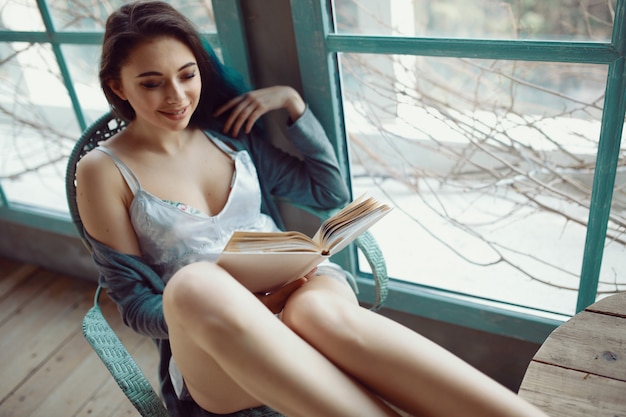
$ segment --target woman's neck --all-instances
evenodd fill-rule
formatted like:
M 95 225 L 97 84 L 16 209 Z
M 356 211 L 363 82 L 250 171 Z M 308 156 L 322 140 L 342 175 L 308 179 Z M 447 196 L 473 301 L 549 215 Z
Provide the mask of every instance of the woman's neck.
M 153 153 L 166 154 L 177 154 L 189 143 L 193 133 L 194 128 L 188 127 L 180 131 L 173 131 L 151 126 L 147 126 L 139 121 L 132 121 L 127 128 L 127 138 L 132 140 L 134 146 L 140 147 L 145 150 Z

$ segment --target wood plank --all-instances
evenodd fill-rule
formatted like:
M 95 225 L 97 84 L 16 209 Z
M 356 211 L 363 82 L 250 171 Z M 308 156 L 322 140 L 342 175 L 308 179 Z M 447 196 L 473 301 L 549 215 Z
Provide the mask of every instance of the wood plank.
M 557 365 L 562 367 L 626 381 L 626 375 L 624 371 L 626 367 L 626 320 L 619 317 L 583 311 L 556 329 L 538 351 L 533 360 Z
M 34 371 L 24 383 L 20 385 L 3 403 L 0 413 L 1 417 L 18 416 L 30 416 L 39 415 L 48 417 L 55 416 L 71 416 L 78 407 L 76 401 L 82 402 L 81 395 L 85 394 L 84 388 L 89 387 L 88 381 L 76 381 L 72 391 L 59 389 L 71 374 L 73 370 L 77 368 L 90 353 L 91 349 L 85 341 L 79 328 L 74 326 L 75 330 L 67 342 L 60 346 L 45 364 Z M 39 414 L 35 413 L 39 409 Z
M 7 274 L 8 275 L 11 270 L 21 266 L 22 265 L 24 265 L 24 263 L 12 260 L 4 257 L 0 257 L 0 276 Z
M 594 312 L 613 315 L 621 317 L 626 318 L 626 292 L 607 297 L 599 301 L 588 307 L 584 310 L 591 312 Z
M 41 318 L 46 316 L 46 307 L 53 307 L 57 304 L 56 299 L 46 299 L 46 294 L 53 292 L 57 293 L 67 287 L 69 283 L 61 281 L 56 283 L 56 288 L 50 288 L 55 285 L 53 278 L 55 274 L 45 271 L 41 271 L 27 281 L 31 284 L 40 284 L 33 293 L 33 285 L 30 285 L 21 292 L 22 288 L 16 288 L 0 305 L 7 316 L 5 321 L 0 324 L 0 333 L 3 337 L 0 340 L 0 354 L 13 340 L 16 342 L 24 341 L 26 337 L 30 338 L 34 334 L 26 335 L 23 334 L 22 328 L 17 328 L 16 322 L 28 327 L 24 329 L 40 330 L 41 325 L 37 326 Z M 18 336 L 21 339 L 11 339 Z M 63 305 L 58 307 L 64 309 Z M 30 313 L 38 313 L 33 315 Z
M 519 395 L 537 406 L 552 417 L 614 417 L 626 415 L 626 402 L 624 398 L 626 391 L 626 382 L 622 380 L 617 380 L 536 362 L 532 362 L 529 366 L 520 390 Z
M 67 376 L 48 396 L 31 414 L 30 417 L 49 417 L 64 416 L 68 417 L 75 416 L 85 408 L 89 400 L 106 382 L 110 375 L 98 357 L 83 337 L 81 331 L 79 336 L 80 342 L 74 340 L 70 341 L 77 346 L 68 345 L 67 349 L 75 352 L 79 349 L 86 349 L 87 353 Z M 102 416 L 95 410 L 89 410 L 89 416 Z M 123 396 L 120 390 L 119 396 Z
M 83 337 L 80 324 L 85 313 L 93 304 L 94 282 L 77 280 L 56 274 L 39 268 L 0 257 L 0 362 L 2 366 L 2 378 L 0 382 L 0 417 L 94 417 L 139 416 L 91 347 Z M 157 373 L 158 354 L 152 341 L 148 338 L 138 335 L 123 324 L 116 306 L 104 293 L 100 304 L 105 315 L 120 338 L 127 347 L 154 387 L 158 388 Z
M 33 270 L 29 265 L 22 268 L 17 268 L 12 271 L 10 275 L 4 275 L 0 277 L 3 294 L 0 298 L 0 325 L 12 315 L 18 313 L 23 306 L 31 302 L 34 296 L 42 291 L 52 280 L 53 274 L 49 272 L 37 269 Z
M 79 331 L 66 346 L 64 350 L 78 357 L 67 369 L 56 369 L 56 378 L 50 378 L 54 370 L 47 370 L 46 383 L 58 382 L 46 397 L 37 408 L 31 407 L 29 417 L 64 417 L 77 415 L 83 410 L 91 410 L 88 415 L 106 416 L 102 409 L 91 408 L 88 399 L 92 398 L 94 392 L 99 391 L 105 383 L 113 383 L 115 391 L 106 396 L 106 403 L 129 404 L 131 411 L 134 409 L 119 387 L 115 384 L 107 369 L 83 337 L 82 331 Z M 136 359 L 139 365 L 150 366 L 150 368 L 142 368 L 150 371 L 156 376 L 158 357 L 157 350 L 149 338 L 137 337 L 134 344 L 126 340 L 129 351 Z M 46 391 L 45 387 L 33 387 L 41 395 L 45 395 Z M 127 412 L 126 416 L 135 415 Z M 113 396 L 116 401 L 110 401 Z M 67 359 L 64 364 L 69 365 Z M 63 377 L 59 382 L 59 375 Z
M 6 298 L 9 293 L 31 275 L 35 273 L 39 268 L 37 266 L 24 264 L 9 264 L 6 262 L 0 262 L 0 271 L 3 271 L 0 275 L 0 301 Z
M 44 365 L 49 358 L 76 332 L 83 315 L 91 304 L 86 288 L 92 289 L 94 284 L 85 282 L 57 279 L 53 279 L 50 285 L 29 302 L 17 313 L 13 315 L 0 326 L 0 361 L 3 365 L 3 376 L 0 380 L 0 403 L 4 407 L 4 402 L 35 372 Z

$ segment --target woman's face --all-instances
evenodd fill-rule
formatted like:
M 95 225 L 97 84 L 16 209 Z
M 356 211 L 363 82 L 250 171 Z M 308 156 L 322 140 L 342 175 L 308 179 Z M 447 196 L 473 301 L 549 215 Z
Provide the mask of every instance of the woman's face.
M 198 104 L 202 84 L 198 66 L 193 52 L 183 43 L 172 37 L 159 37 L 138 46 L 133 50 L 126 64 L 122 66 L 120 73 L 120 80 L 111 82 L 110 87 L 121 98 L 128 101 L 135 111 L 136 115 L 135 121 L 171 131 L 179 131 L 187 127 L 190 119 Z

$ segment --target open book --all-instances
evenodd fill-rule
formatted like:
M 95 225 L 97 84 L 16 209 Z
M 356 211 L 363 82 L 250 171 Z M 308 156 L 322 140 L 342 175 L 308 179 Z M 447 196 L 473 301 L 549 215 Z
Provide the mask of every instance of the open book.
M 390 211 L 390 207 L 377 201 L 372 197 L 361 196 L 323 223 L 312 238 L 302 233 L 293 231 L 281 232 L 249 232 L 241 231 L 235 232 L 216 262 L 252 292 L 269 292 L 303 276 L 312 270 L 323 261 L 343 249 L 362 233 Z

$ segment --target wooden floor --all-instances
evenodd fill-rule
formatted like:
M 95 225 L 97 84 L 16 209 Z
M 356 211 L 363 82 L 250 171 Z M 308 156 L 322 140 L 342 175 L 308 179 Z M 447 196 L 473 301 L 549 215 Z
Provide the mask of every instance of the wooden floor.
M 0 417 L 115 417 L 139 415 L 120 390 L 83 336 L 81 326 L 82 317 L 93 304 L 93 296 L 96 286 L 95 282 L 74 279 L 32 266 L 0 258 Z M 101 296 L 101 306 L 104 313 L 119 336 L 156 388 L 157 351 L 151 340 L 137 335 L 123 325 L 113 303 L 105 296 Z

